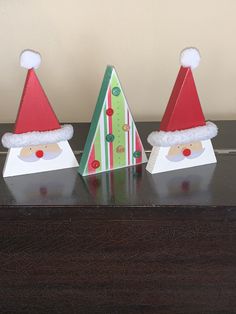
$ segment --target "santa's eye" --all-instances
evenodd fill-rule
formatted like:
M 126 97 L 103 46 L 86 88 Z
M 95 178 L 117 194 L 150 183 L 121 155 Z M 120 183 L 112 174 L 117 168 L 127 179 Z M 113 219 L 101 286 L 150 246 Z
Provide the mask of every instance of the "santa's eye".
M 47 148 L 47 145 L 45 145 L 45 148 Z
M 178 150 L 180 147 L 181 146 L 177 146 Z
M 192 144 L 189 145 L 192 146 Z
M 31 146 L 29 149 L 32 150 Z

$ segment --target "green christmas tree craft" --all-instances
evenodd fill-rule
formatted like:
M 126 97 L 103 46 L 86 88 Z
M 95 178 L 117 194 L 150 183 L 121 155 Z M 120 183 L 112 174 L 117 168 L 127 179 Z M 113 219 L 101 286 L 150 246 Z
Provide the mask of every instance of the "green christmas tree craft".
M 148 161 L 139 135 L 136 128 L 135 124 L 115 70 L 113 66 L 108 66 L 105 73 L 102 85 L 91 124 L 89 132 L 80 164 L 79 169 L 79 173 L 84 176 L 121 168 L 136 165 Z

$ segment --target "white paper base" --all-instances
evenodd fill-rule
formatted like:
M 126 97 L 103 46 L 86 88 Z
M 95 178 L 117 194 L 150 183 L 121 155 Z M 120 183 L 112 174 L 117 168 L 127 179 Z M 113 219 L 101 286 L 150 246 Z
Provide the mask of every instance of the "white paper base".
M 27 162 L 23 161 L 18 157 L 22 148 L 13 148 L 9 149 L 5 163 L 3 171 L 3 177 L 7 177 L 27 174 L 43 172 L 62 169 L 69 168 L 78 167 L 78 163 L 72 150 L 68 142 L 69 141 L 62 141 L 57 143 L 62 150 L 62 153 L 57 157 L 53 159 L 49 160 L 40 159 L 35 162 Z
M 215 163 L 217 162 L 214 151 L 212 145 L 211 140 L 206 140 L 201 142 L 204 149 L 205 149 L 203 153 L 199 156 L 195 158 L 191 159 L 186 158 L 180 161 L 169 161 L 166 157 L 170 148 L 171 147 L 153 147 L 149 160 L 147 164 L 146 170 L 153 174 L 158 173 L 175 170 L 193 167 L 208 164 Z

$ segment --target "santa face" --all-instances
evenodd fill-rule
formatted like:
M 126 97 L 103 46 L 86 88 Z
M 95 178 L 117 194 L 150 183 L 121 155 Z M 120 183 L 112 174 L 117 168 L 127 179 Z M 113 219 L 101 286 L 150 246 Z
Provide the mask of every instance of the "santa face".
M 194 142 L 187 144 L 182 144 L 174 146 L 165 147 L 161 147 L 153 146 L 153 147 L 146 169 L 151 173 L 157 173 L 169 171 L 197 166 L 214 163 L 216 162 L 214 151 L 212 145 L 211 140 L 205 140 L 203 141 Z
M 48 171 L 69 168 L 78 167 L 78 163 L 68 141 L 60 141 L 60 142 L 53 144 L 38 145 L 25 147 L 17 147 L 9 149 L 7 156 L 6 162 L 3 171 L 3 176 L 6 177 Z
M 183 144 L 177 145 L 170 147 L 170 148 L 166 157 L 169 161 L 176 162 L 180 161 L 186 159 L 184 158 L 191 159 L 196 158 L 200 156 L 204 151 L 204 149 L 201 142 L 199 140 L 198 142 L 194 142 L 187 144 Z
M 57 157 L 61 154 L 62 150 L 61 149 L 57 143 L 52 143 L 54 144 L 37 145 L 33 146 L 23 147 L 20 151 L 19 157 L 22 161 L 27 162 L 35 162 L 40 160 L 41 159 L 45 160 L 49 160 L 53 159 Z

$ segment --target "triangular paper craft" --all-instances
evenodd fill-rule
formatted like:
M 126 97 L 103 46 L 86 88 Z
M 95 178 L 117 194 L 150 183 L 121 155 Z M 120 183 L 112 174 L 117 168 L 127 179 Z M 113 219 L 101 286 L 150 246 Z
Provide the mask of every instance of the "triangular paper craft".
M 3 147 L 9 148 L 2 176 L 7 177 L 26 174 L 43 172 L 67 168 L 78 167 L 78 163 L 70 146 L 68 141 L 73 135 L 73 129 L 72 125 L 65 125 L 61 126 L 34 71 L 39 65 L 41 60 L 40 54 L 30 50 L 26 50 L 22 52 L 20 60 L 22 66 L 28 69 L 26 80 L 13 133 L 7 133 L 3 135 L 2 140 Z
M 153 147 L 146 169 L 152 174 L 174 170 L 193 167 L 207 164 L 216 163 L 216 158 L 210 139 L 217 135 L 217 128 L 215 124 L 211 122 L 206 122 L 202 110 L 194 80 L 192 73 L 192 69 L 198 66 L 200 59 L 200 54 L 196 48 L 187 48 L 181 52 L 181 66 L 166 109 L 161 122 L 159 131 L 152 132 L 148 137 L 148 141 Z
M 84 150 L 80 163 L 79 169 L 79 173 L 84 176 L 102 172 L 140 164 L 147 161 L 146 155 L 134 121 L 116 72 L 113 66 L 108 66 L 105 73 L 102 85 L 91 124 Z

